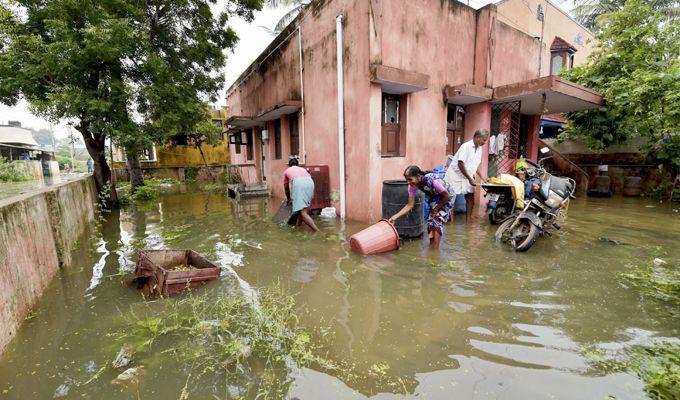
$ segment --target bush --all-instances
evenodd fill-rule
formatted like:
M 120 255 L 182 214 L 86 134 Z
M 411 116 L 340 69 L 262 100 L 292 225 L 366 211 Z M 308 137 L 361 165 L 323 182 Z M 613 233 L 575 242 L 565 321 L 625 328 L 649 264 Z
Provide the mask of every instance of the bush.
M 172 185 L 181 184 L 182 182 L 176 179 L 170 178 L 150 178 L 145 180 L 144 182 L 146 186 L 151 186 Z
M 131 196 L 134 201 L 145 201 L 154 200 L 158 198 L 159 194 L 156 188 L 149 186 L 139 186 Z
M 198 173 L 198 168 L 194 166 L 190 166 L 185 168 L 185 180 L 190 181 L 195 181 L 197 177 Z
M 232 174 L 228 172 L 225 172 L 220 178 L 221 182 L 225 185 L 232 184 L 237 184 L 241 183 L 241 177 L 237 174 Z
M 0 182 L 15 182 L 26 181 L 30 179 L 27 173 L 17 167 L 17 165 L 11 162 L 4 158 L 0 157 Z

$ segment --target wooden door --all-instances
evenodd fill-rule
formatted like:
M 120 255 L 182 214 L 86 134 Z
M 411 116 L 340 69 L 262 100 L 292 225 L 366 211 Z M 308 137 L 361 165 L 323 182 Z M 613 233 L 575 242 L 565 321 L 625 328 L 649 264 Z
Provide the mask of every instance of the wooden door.
M 464 136 L 464 108 L 460 106 L 449 104 L 447 110 L 447 133 L 446 150 L 447 154 L 455 154 L 463 142 Z
M 455 130 L 449 129 L 447 129 L 446 136 L 446 154 L 455 154 L 454 146 L 455 140 Z
M 396 95 L 388 94 L 383 93 L 382 130 L 381 144 L 382 156 L 398 156 L 400 148 L 400 97 Z

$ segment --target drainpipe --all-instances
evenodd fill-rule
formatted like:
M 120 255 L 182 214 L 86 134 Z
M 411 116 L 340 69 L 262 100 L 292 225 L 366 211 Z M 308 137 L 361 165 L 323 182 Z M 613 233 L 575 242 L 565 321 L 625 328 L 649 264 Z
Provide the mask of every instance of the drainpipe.
M 343 51 L 342 28 L 343 15 L 337 15 L 336 20 L 337 72 L 337 93 L 338 115 L 338 139 L 339 161 L 339 180 L 340 202 L 340 217 L 344 222 L 346 213 L 345 198 L 345 149 L 344 126 L 344 106 L 343 83 Z
M 538 66 L 538 77 L 541 78 L 542 68 L 542 61 L 543 45 L 544 35 L 545 19 L 545 15 L 547 8 L 543 9 L 543 5 L 542 4 L 538 6 L 542 8 L 536 17 L 541 21 L 541 30 L 539 47 Z
M 305 134 L 305 111 L 304 94 L 303 71 L 303 62 L 301 30 L 301 26 L 298 26 L 298 35 L 299 57 L 300 90 L 301 92 L 301 118 L 300 143 L 301 147 L 299 150 L 301 158 L 300 163 L 305 165 L 306 161 Z

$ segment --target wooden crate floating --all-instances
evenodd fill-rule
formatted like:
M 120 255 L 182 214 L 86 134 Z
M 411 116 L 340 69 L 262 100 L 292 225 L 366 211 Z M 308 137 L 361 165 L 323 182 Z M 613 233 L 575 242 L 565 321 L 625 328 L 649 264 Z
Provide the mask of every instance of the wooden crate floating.
M 161 295 L 169 296 L 185 289 L 200 286 L 220 276 L 221 269 L 200 254 L 192 250 L 144 250 L 139 252 L 136 268 L 134 273 L 135 281 L 145 296 Z M 188 266 L 192 269 L 180 270 L 172 270 L 179 266 Z

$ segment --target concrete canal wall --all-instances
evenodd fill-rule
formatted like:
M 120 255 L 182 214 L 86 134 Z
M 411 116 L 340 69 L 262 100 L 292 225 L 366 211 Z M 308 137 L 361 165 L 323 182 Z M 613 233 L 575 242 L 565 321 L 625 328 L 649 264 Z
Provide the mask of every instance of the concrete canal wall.
M 0 355 L 15 333 L 20 325 L 57 272 L 59 268 L 70 265 L 72 251 L 78 238 L 94 220 L 94 209 L 96 194 L 93 180 L 90 176 L 76 180 L 63 183 L 0 201 Z

